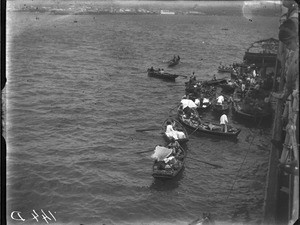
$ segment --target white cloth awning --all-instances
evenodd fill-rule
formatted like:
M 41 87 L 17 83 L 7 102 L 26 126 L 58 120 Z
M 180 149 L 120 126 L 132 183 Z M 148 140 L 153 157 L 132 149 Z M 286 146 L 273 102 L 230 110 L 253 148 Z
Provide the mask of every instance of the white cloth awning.
M 192 108 L 197 108 L 197 105 L 192 100 L 188 99 L 182 99 L 181 101 L 182 107 L 183 109 L 187 107 Z
M 167 157 L 172 153 L 172 149 L 167 148 L 162 146 L 156 146 L 154 150 L 154 152 L 151 157 L 151 158 L 156 159 L 159 161 L 161 161 L 165 159 Z

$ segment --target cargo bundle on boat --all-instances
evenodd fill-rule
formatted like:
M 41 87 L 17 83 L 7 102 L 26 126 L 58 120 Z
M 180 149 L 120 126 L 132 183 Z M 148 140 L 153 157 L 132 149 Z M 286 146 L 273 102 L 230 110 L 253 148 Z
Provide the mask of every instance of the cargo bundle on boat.
M 172 138 L 173 139 L 177 141 L 181 144 L 186 143 L 189 139 L 188 133 L 181 123 L 177 120 L 171 117 L 169 117 L 163 122 L 162 127 L 162 131 L 163 135 L 167 142 L 171 142 Z
M 163 146 L 159 146 L 159 145 L 155 147 L 154 153 L 151 157 L 155 160 L 153 164 L 152 171 L 152 175 L 154 178 L 167 179 L 171 179 L 178 175 L 180 171 L 182 171 L 183 168 L 185 163 L 185 159 L 187 155 L 187 153 L 186 149 L 182 148 L 177 141 L 177 146 L 170 144 L 169 145 L 165 147 Z

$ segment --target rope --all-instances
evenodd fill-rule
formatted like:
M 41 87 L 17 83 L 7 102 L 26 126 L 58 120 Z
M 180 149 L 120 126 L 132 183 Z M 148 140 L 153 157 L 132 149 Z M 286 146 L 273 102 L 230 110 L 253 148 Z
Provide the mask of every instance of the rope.
M 193 132 L 189 134 L 189 136 L 193 134 L 193 133 L 199 129 L 200 125 L 193 131 Z
M 256 135 L 254 136 L 253 136 L 252 140 L 249 145 L 249 147 L 240 166 L 236 175 L 233 183 L 229 193 L 226 199 L 226 201 L 227 201 L 233 190 L 235 184 L 237 180 L 239 173 L 242 168 L 244 164 L 248 154 L 251 146 L 252 146 L 253 142 L 257 135 Z M 257 127 L 259 127 L 260 123 L 259 123 Z M 253 132 L 250 129 L 251 133 Z M 262 121 L 261 119 L 260 122 Z
M 173 108 L 169 110 L 169 115 L 170 117 L 171 113 L 174 109 L 179 107 L 180 103 L 176 105 L 175 104 L 175 108 L 174 106 Z

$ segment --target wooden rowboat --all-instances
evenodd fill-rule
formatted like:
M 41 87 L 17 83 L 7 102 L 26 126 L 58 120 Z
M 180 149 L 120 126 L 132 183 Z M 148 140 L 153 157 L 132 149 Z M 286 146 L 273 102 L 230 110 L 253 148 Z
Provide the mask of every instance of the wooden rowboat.
M 172 67 L 178 64 L 180 60 L 180 57 L 179 59 L 177 58 L 175 59 L 171 59 L 173 60 L 168 61 L 168 67 Z
M 268 119 L 272 118 L 272 113 L 270 110 L 266 111 L 260 111 L 252 112 L 254 113 L 244 111 L 244 110 L 241 105 L 238 101 L 233 101 L 232 105 L 233 113 L 241 118 L 245 119 L 246 120 L 258 121 L 264 119 Z
M 226 78 L 222 78 L 220 79 L 213 79 L 211 80 L 203 81 L 202 85 L 205 86 L 205 85 L 210 86 L 218 85 L 222 84 L 227 83 L 227 79 Z
M 168 81 L 175 81 L 175 79 L 180 75 L 172 74 L 165 72 L 161 73 L 159 70 L 152 70 L 148 69 L 148 76 L 151 77 L 162 79 Z
M 152 167 L 152 175 L 154 178 L 165 179 L 171 179 L 178 175 L 180 171 L 184 168 L 185 161 L 187 154 L 187 153 L 186 149 L 185 149 L 180 146 L 179 145 L 180 153 L 178 156 L 175 156 L 176 162 L 175 164 L 166 163 L 163 161 L 161 161 L 155 160 Z
M 220 66 L 222 67 L 219 66 L 218 68 L 218 72 L 223 73 L 230 73 L 234 70 L 233 69 L 232 67 L 224 67 Z
M 169 122 L 173 124 L 174 123 L 175 125 L 173 127 L 174 130 L 183 132 L 185 136 L 185 138 L 178 139 L 174 139 L 177 141 L 181 144 L 183 144 L 190 140 L 189 139 L 188 133 L 182 124 L 177 120 L 175 118 L 169 117 L 163 122 L 162 127 L 162 131 L 164 139 L 168 142 L 170 142 L 172 138 L 166 135 L 166 131 L 167 123 Z
M 223 131 L 222 125 L 208 121 L 201 121 L 199 115 L 197 111 L 193 109 L 190 109 L 193 111 L 191 116 L 188 117 L 183 111 L 181 107 L 180 106 L 177 113 L 178 117 L 178 120 L 183 124 L 194 132 L 201 133 L 223 137 L 237 138 L 237 137 L 241 131 L 240 129 L 227 125 L 227 132 Z

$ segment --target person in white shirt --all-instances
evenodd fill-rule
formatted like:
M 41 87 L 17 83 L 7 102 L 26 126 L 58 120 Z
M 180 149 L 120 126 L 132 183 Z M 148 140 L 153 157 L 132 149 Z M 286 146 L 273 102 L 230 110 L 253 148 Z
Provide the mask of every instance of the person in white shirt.
M 166 130 L 165 134 L 170 138 L 174 138 L 174 140 L 182 139 L 186 138 L 184 132 L 179 131 L 175 130 L 174 129 L 172 123 L 168 121 L 167 124 Z
M 194 101 L 198 108 L 200 107 L 200 101 L 197 97 L 195 100 L 196 101 Z
M 224 97 L 221 95 L 217 97 L 217 102 L 218 104 L 222 105 L 224 101 Z
M 220 125 L 221 125 L 224 132 L 227 132 L 227 129 L 228 119 L 226 114 L 223 114 L 220 118 Z

